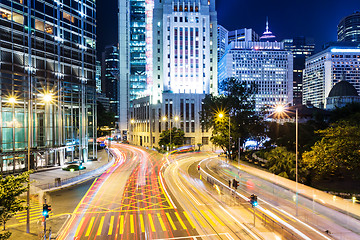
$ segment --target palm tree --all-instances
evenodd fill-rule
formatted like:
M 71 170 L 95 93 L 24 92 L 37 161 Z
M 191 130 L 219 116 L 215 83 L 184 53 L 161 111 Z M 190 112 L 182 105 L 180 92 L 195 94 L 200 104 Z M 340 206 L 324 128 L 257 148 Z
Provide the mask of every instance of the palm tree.
M 287 151 L 285 147 L 278 147 L 265 154 L 266 159 L 268 160 L 267 164 L 269 171 L 282 177 L 293 179 L 295 179 L 295 154 L 291 152 Z

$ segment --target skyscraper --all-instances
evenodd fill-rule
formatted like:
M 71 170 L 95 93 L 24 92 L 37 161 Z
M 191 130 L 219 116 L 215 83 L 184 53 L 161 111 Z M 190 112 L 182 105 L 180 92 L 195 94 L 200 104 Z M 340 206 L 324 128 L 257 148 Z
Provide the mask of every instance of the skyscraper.
M 104 84 L 104 90 L 105 96 L 109 98 L 110 104 L 110 111 L 115 113 L 115 118 L 117 123 L 119 121 L 120 109 L 119 92 L 120 94 L 119 87 L 120 84 L 119 79 L 119 48 L 115 45 L 111 45 L 106 47 L 104 52 L 102 54 L 102 80 Z
M 312 55 L 315 49 L 315 45 L 313 39 L 302 37 L 296 37 L 292 39 L 285 39 L 282 41 L 284 44 L 284 49 L 292 52 L 294 57 L 293 66 L 293 102 L 295 105 L 302 104 L 302 88 L 303 70 L 305 67 L 305 59 Z
M 217 17 L 215 9 L 215 1 L 201 0 L 184 0 L 176 1 L 172 0 L 156 1 L 149 0 L 147 7 L 146 46 L 147 66 L 147 97 L 134 100 L 131 110 L 131 142 L 147 146 L 157 145 L 161 131 L 169 129 L 174 124 L 185 132 L 186 143 L 193 144 L 204 142 L 208 143 L 209 132 L 202 133 L 197 113 L 201 110 L 201 101 L 206 94 L 212 93 L 217 94 Z M 174 116 L 178 116 L 178 122 L 174 122 Z M 168 121 L 161 122 L 164 115 Z
M 218 62 L 219 62 L 225 52 L 225 50 L 228 44 L 228 30 L 223 27 L 224 26 L 218 25 L 218 29 L 217 34 L 218 37 L 217 42 Z
M 90 158 L 96 157 L 96 148 L 94 144 L 96 140 L 95 107 L 95 86 L 96 6 L 95 2 L 82 0 L 76 1 L 29 1 L 9 0 L 0 2 L 0 61 L 1 101 L 0 118 L 3 124 L 0 129 L 1 162 L 0 167 L 1 172 L 15 172 L 27 168 L 27 149 L 30 149 L 30 168 L 37 168 L 58 165 L 62 165 L 67 161 L 71 162 L 76 161 L 83 162 Z
M 355 42 L 360 43 L 360 12 L 358 11 L 356 12 L 343 18 L 338 25 L 337 30 L 338 37 L 338 41 L 343 42 Z
M 263 35 L 260 37 L 260 41 L 265 42 L 269 42 L 276 41 L 276 37 L 269 29 L 269 22 L 267 17 L 266 22 L 266 29 L 264 33 L 263 31 Z
M 360 95 L 360 85 L 359 81 L 360 77 L 359 61 L 360 57 L 360 47 L 343 46 L 341 43 L 342 46 L 335 46 L 333 45 L 322 51 L 306 59 L 303 81 L 303 103 L 305 104 L 309 102 L 315 106 L 321 108 L 326 108 L 326 100 L 333 86 L 340 81 L 346 81 L 353 85 Z
M 255 83 L 258 91 L 255 96 L 255 105 L 256 111 L 260 111 L 265 108 L 279 104 L 286 104 L 292 102 L 293 95 L 292 91 L 293 71 L 293 57 L 291 52 L 284 50 L 284 45 L 280 42 L 231 42 L 219 64 L 219 83 L 229 78 L 235 78 L 240 82 L 251 83 Z

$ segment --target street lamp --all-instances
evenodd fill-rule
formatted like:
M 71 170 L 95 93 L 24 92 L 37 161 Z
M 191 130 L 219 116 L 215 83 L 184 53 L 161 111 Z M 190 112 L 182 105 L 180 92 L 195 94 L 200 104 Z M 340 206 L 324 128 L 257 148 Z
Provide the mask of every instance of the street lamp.
M 230 151 L 231 143 L 230 128 L 230 112 L 228 116 L 229 125 L 228 129 L 229 137 L 229 152 L 228 157 L 229 155 L 229 159 L 231 162 L 231 156 Z M 221 112 L 218 114 L 219 119 L 220 118 L 221 119 L 225 117 L 225 114 Z
M 296 106 L 295 111 L 295 130 L 296 134 L 295 138 L 296 150 L 296 187 L 296 216 L 298 216 L 298 109 Z M 284 114 L 286 109 L 284 105 L 279 105 L 275 107 L 275 113 L 282 114 Z
M 171 118 L 167 119 L 167 117 L 165 116 L 163 116 L 162 119 L 165 123 L 167 120 L 169 120 L 169 124 L 170 128 L 169 127 L 170 131 L 170 149 L 171 151 L 171 147 L 172 135 L 171 137 L 172 133 L 172 120 L 173 120 L 176 122 L 180 119 L 178 118 L 180 117 L 176 116 L 172 119 Z

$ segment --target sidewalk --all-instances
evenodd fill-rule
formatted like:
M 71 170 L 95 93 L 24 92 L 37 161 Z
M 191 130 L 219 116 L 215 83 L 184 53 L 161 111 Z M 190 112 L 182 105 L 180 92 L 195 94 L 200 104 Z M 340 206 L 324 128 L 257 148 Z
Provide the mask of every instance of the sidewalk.
M 31 185 L 31 194 L 35 194 L 41 191 L 50 191 L 76 184 L 85 180 L 93 177 L 100 174 L 113 164 L 114 159 L 110 155 L 110 162 L 108 162 L 108 155 L 106 150 L 99 150 L 98 153 L 98 161 L 90 161 L 82 165 L 87 168 L 84 170 L 76 171 L 72 172 L 63 170 L 59 168 L 52 170 L 37 172 L 30 175 Z M 56 177 L 61 179 L 61 182 L 55 182 Z

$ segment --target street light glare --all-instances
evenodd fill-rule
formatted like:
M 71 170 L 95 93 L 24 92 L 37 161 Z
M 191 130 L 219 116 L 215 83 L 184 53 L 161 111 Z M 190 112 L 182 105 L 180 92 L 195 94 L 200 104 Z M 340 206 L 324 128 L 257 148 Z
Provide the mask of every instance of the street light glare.
M 284 107 L 283 105 L 278 105 L 277 107 L 276 105 L 275 112 L 279 113 L 283 113 L 285 108 Z
M 136 122 L 135 121 L 134 119 L 131 119 L 131 122 L 132 124 Z
M 219 113 L 218 116 L 219 118 L 223 118 L 224 116 L 224 114 L 223 113 Z
M 174 118 L 175 121 L 178 121 L 179 119 L 178 115 L 177 117 L 176 115 Z
M 13 104 L 17 101 L 16 100 L 15 97 L 10 97 L 9 100 L 10 103 Z
M 167 121 L 167 117 L 165 115 L 162 119 L 163 121 Z
M 51 94 L 47 93 L 48 94 L 44 94 L 43 99 L 44 101 L 48 103 L 49 102 L 53 99 L 52 98 Z

